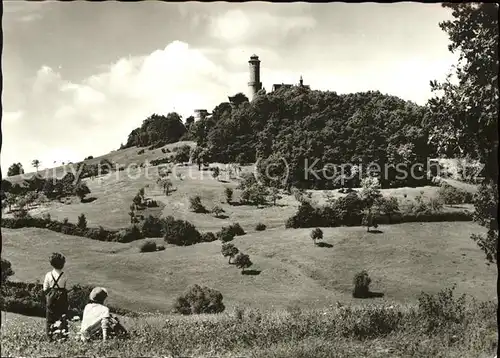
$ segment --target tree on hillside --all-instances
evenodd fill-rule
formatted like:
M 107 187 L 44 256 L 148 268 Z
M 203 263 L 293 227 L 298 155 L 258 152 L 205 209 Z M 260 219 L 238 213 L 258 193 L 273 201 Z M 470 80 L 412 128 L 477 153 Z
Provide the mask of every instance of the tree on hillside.
M 8 206 L 9 212 L 12 211 L 12 205 L 15 205 L 17 201 L 17 195 L 10 193 L 6 193 L 6 202 Z
M 166 196 L 168 196 L 170 193 L 170 191 L 173 186 L 173 184 L 171 180 L 167 178 L 165 178 L 160 181 L 160 185 L 162 188 Z
M 175 112 L 167 113 L 167 116 L 155 114 L 152 115 L 143 121 L 141 127 L 134 129 L 129 135 L 125 148 L 136 146 L 143 147 L 147 146 L 173 143 L 179 141 L 186 132 L 186 128 L 183 123 L 181 117 Z
M 271 187 L 269 190 L 269 193 L 270 199 L 273 203 L 274 206 L 276 206 L 276 203 L 278 199 L 279 201 L 282 197 L 280 194 L 280 193 L 279 189 L 275 187 Z
M 31 164 L 32 164 L 33 167 L 35 167 L 37 172 L 38 172 L 38 169 L 40 165 L 40 161 L 38 159 L 34 159 Z
M 231 204 L 233 196 L 233 189 L 228 187 L 226 187 L 224 193 L 225 191 L 225 194 L 226 200 L 228 204 Z
M 18 162 L 11 165 L 8 169 L 7 176 L 13 176 L 17 175 L 24 174 L 24 170 L 22 164 Z
M 498 230 L 497 219 L 498 197 L 498 135 L 499 93 L 498 81 L 499 65 L 499 52 L 498 48 L 499 34 L 498 3 L 481 3 L 466 2 L 462 3 L 444 3 L 443 7 L 451 9 L 453 19 L 440 23 L 440 27 L 449 35 L 450 43 L 448 48 L 452 53 L 459 52 L 459 63 L 454 67 L 457 83 L 453 83 L 450 75 L 445 82 L 431 81 L 431 89 L 439 94 L 430 100 L 432 133 L 431 140 L 443 154 L 462 157 L 467 156 L 484 164 L 483 174 L 484 178 L 475 201 L 475 220 L 488 229 L 487 236 L 473 234 L 472 238 L 485 253 L 488 261 L 498 263 Z
M 82 213 L 78 218 L 77 227 L 81 229 L 81 230 L 85 230 L 87 227 L 87 220 L 84 214 Z
M 317 245 L 317 240 L 322 240 L 323 238 L 323 232 L 320 228 L 317 228 L 313 229 L 310 235 L 312 240 L 313 240 L 314 245 Z
M 198 170 L 201 170 L 201 166 L 203 163 L 202 153 L 204 149 L 202 147 L 198 146 L 191 148 L 190 156 L 190 160 L 191 162 L 195 162 L 198 166 Z
M 250 259 L 249 255 L 248 255 L 241 252 L 235 257 L 233 262 L 236 267 L 242 270 L 242 273 L 245 273 L 245 270 L 253 265 L 252 261 Z
M 133 203 L 135 206 L 135 208 L 137 208 L 141 206 L 142 204 L 142 199 L 140 195 L 138 194 L 136 194 L 133 199 Z
M 369 232 L 370 227 L 377 227 L 377 225 L 374 221 L 375 214 L 375 208 L 381 198 L 382 200 L 382 194 L 380 191 L 380 185 L 378 179 L 374 177 L 368 177 L 362 180 L 362 189 L 360 195 L 365 207 L 365 211 L 363 221 L 367 228 L 367 232 Z
M 194 116 L 190 116 L 186 118 L 185 123 L 186 130 L 189 132 L 191 126 L 195 121 L 195 120 Z
M 220 173 L 220 168 L 218 167 L 214 167 L 212 171 L 212 177 L 217 180 L 218 180 Z
M 190 210 L 196 213 L 206 213 L 207 211 L 206 209 L 203 205 L 201 201 L 201 197 L 198 195 L 197 195 L 189 198 L 190 206 Z
M 83 201 L 86 195 L 91 193 L 90 189 L 88 187 L 85 183 L 81 182 L 77 184 L 75 188 L 75 193 L 80 199 L 83 203 Z
M 189 145 L 183 145 L 181 146 L 176 148 L 174 156 L 174 161 L 177 163 L 182 163 L 187 162 L 190 160 L 190 156 L 191 148 Z
M 236 256 L 239 252 L 239 251 L 234 245 L 234 244 L 226 242 L 222 244 L 221 251 L 222 255 L 229 258 L 228 263 L 231 264 L 231 259 Z
M 143 201 L 145 198 L 145 190 L 146 189 L 143 188 L 139 189 L 138 194 L 142 199 Z
M 214 206 L 212 210 L 212 213 L 216 216 L 214 217 L 219 218 L 222 213 L 224 213 L 224 210 L 219 206 Z

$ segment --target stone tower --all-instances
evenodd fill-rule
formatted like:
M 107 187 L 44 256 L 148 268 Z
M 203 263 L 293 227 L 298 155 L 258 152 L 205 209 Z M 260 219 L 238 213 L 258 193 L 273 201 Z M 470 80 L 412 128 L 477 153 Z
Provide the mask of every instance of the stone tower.
M 257 55 L 253 54 L 250 58 L 249 63 L 249 71 L 250 75 L 248 84 L 249 88 L 249 100 L 251 101 L 262 87 L 262 83 L 260 81 L 260 61 Z

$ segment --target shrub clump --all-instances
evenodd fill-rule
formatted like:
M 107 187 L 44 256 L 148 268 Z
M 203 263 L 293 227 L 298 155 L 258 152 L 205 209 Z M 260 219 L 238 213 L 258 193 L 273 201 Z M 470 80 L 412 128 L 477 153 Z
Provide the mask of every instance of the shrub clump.
M 267 226 L 266 228 L 266 225 L 262 223 L 258 223 L 255 228 L 256 231 L 262 231 L 266 230 Z
M 226 187 L 224 191 L 227 203 L 230 204 L 231 204 L 233 197 L 233 189 L 228 187 Z
M 353 281 L 354 287 L 352 295 L 355 298 L 364 298 L 368 297 L 369 293 L 369 286 L 371 282 L 371 279 L 368 274 L 366 270 L 363 270 L 355 275 Z
M 141 225 L 141 230 L 143 234 L 144 237 L 162 237 L 164 234 L 164 224 L 162 220 L 158 218 L 151 215 L 147 216 Z
M 176 148 L 176 150 L 174 156 L 174 161 L 177 163 L 181 163 L 188 162 L 190 158 L 191 147 L 188 145 L 183 145 L 181 146 Z
M 152 252 L 153 252 L 157 251 L 157 247 L 156 242 L 149 240 L 141 244 L 139 248 L 141 253 Z
M 201 202 L 201 200 L 200 196 L 193 196 L 195 197 L 190 197 L 189 201 L 190 201 L 190 210 L 196 213 L 205 213 L 208 211 L 207 210 L 203 205 Z
M 228 242 L 233 240 L 235 236 L 234 231 L 229 227 L 222 227 L 221 230 L 218 231 L 216 235 L 217 239 L 218 239 L 223 242 Z
M 469 204 L 473 202 L 473 194 L 461 189 L 455 187 L 445 182 L 443 182 L 438 190 L 438 197 L 444 204 L 449 205 Z
M 124 243 L 128 243 L 133 241 L 142 239 L 144 237 L 141 231 L 136 225 L 132 225 L 132 226 L 120 231 L 117 236 L 118 238 L 117 242 L 118 241 Z
M 78 218 L 78 220 L 77 227 L 82 230 L 85 230 L 87 227 L 87 220 L 84 214 L 82 213 Z
M 2 258 L 1 261 L 1 283 L 3 283 L 7 281 L 8 277 L 9 277 L 15 274 L 12 268 L 11 262 L 7 260 Z
M 201 235 L 195 227 L 195 226 L 187 221 L 181 220 L 176 220 L 170 216 L 164 219 L 164 233 L 165 231 L 164 238 L 167 243 L 176 245 L 181 246 L 186 246 L 195 244 L 201 242 Z
M 201 234 L 201 241 L 204 242 L 212 242 L 217 240 L 217 239 L 216 235 L 212 232 L 206 232 Z
M 245 232 L 239 223 L 235 223 L 229 226 L 229 230 L 233 233 L 234 233 L 234 236 L 240 236 L 245 235 Z
M 184 315 L 201 314 L 211 314 L 223 312 L 225 308 L 222 294 L 218 291 L 205 286 L 193 285 L 182 295 L 177 298 L 174 304 L 173 311 Z
M 315 246 L 317 244 L 317 240 L 322 240 L 323 238 L 323 232 L 320 228 L 316 228 L 314 229 L 313 229 L 310 235 L 312 240 Z

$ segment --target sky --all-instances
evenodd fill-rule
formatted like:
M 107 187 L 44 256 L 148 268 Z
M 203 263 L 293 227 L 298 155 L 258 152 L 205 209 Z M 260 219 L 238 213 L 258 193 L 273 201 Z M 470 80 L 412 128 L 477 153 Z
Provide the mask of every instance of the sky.
M 69 161 L 76 162 L 90 155 L 99 156 L 116 149 L 127 140 L 128 134 L 153 113 L 166 114 L 174 110 L 186 118 L 197 109 L 211 110 L 229 96 L 241 92 L 248 94 L 248 59 L 256 53 L 261 61 L 261 81 L 268 92 L 274 83 L 298 83 L 301 74 L 305 83 L 315 89 L 345 93 L 376 90 L 424 105 L 431 96 L 429 81 L 444 79 L 457 57 L 448 51 L 448 36 L 438 26 L 439 22 L 452 18 L 450 12 L 438 4 L 406 3 L 381 4 L 373 3 L 354 4 L 340 3 L 311 4 L 307 3 L 218 3 L 112 2 L 27 2 L 8 0 L 3 2 L 3 93 L 1 164 L 4 174 L 12 163 L 21 161 L 26 171 L 32 171 L 32 159 L 41 160 L 41 168 L 48 168 Z

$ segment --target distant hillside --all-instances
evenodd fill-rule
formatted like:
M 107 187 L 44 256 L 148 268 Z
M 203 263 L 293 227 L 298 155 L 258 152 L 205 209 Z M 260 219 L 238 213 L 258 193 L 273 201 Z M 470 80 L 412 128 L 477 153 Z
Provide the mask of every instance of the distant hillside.
M 107 154 L 81 161 L 87 165 L 96 165 L 103 160 L 108 161 L 118 166 L 128 167 L 130 165 L 134 164 L 139 165 L 146 161 L 151 161 L 172 156 L 175 152 L 177 148 L 186 145 L 192 147 L 196 145 L 196 143 L 189 141 L 182 141 L 165 145 L 155 149 L 147 150 L 142 150 L 145 148 L 134 147 L 113 151 Z M 76 171 L 76 163 L 57 167 L 44 169 L 39 171 L 38 174 L 44 177 L 47 176 L 56 176 L 60 178 L 66 173 L 71 171 L 71 167 Z M 26 173 L 23 175 L 19 175 L 3 178 L 13 183 L 22 183 L 24 178 L 32 177 L 31 176 L 36 173 Z

